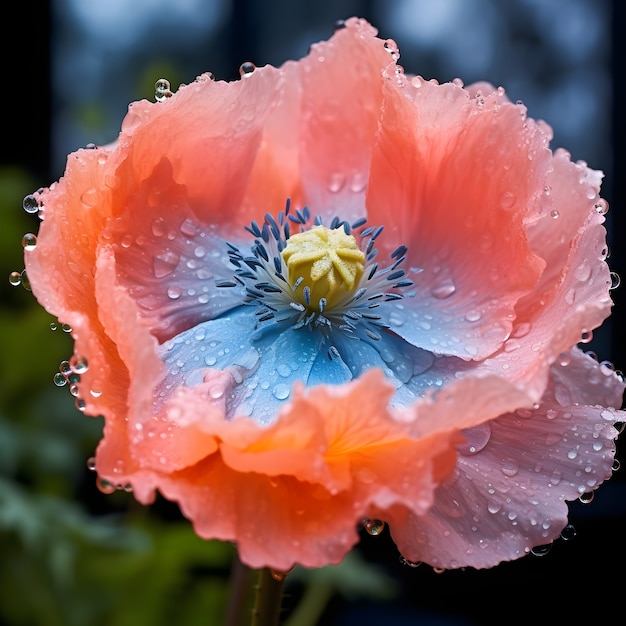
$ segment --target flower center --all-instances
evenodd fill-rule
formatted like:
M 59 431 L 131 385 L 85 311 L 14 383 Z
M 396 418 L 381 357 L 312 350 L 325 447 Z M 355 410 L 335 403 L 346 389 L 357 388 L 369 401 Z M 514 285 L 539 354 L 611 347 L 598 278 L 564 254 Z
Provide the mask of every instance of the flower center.
M 257 329 L 263 332 L 271 328 L 278 330 L 307 328 L 318 332 L 332 359 L 337 353 L 334 337 L 339 333 L 350 338 L 378 342 L 382 331 L 389 328 L 388 318 L 392 309 L 380 310 L 381 305 L 413 295 L 413 282 L 402 267 L 406 259 L 407 247 L 401 244 L 391 253 L 387 265 L 380 264 L 377 259 L 376 241 L 383 231 L 383 226 L 372 227 L 362 218 L 351 224 L 335 216 L 327 228 L 320 217 L 312 217 L 307 207 L 291 211 L 290 201 L 277 218 L 267 213 L 261 226 L 254 221 L 244 228 L 255 238 L 248 256 L 236 245 L 227 242 L 229 260 L 236 270 L 232 280 L 217 280 L 216 285 L 221 288 L 243 288 L 243 303 L 256 306 Z M 412 267 L 411 272 L 422 271 Z
M 347 234 L 342 226 L 333 230 L 320 225 L 309 230 L 292 235 L 287 241 L 281 255 L 287 267 L 289 283 L 294 286 L 294 290 L 300 302 L 310 311 L 319 311 L 322 302 L 321 309 L 333 307 L 357 286 L 363 274 L 365 266 L 365 255 L 352 235 Z

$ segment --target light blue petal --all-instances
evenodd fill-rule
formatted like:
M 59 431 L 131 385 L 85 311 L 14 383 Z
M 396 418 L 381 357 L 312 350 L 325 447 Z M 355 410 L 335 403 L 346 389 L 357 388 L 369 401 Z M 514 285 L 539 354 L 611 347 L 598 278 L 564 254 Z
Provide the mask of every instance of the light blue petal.
M 227 417 L 243 414 L 252 416 L 258 423 L 269 423 L 274 419 L 282 404 L 290 397 L 293 385 L 297 380 L 309 385 L 325 383 L 338 384 L 351 379 L 350 372 L 340 359 L 329 360 L 322 336 L 305 328 L 296 330 L 276 324 L 266 324 L 264 332 L 254 332 L 258 318 L 255 307 L 242 306 L 217 319 L 204 322 L 164 343 L 162 347 L 162 357 L 168 371 L 160 392 L 165 397 L 182 382 L 192 387 L 201 383 L 207 368 L 221 369 L 235 367 L 241 380 L 232 397 L 227 399 Z

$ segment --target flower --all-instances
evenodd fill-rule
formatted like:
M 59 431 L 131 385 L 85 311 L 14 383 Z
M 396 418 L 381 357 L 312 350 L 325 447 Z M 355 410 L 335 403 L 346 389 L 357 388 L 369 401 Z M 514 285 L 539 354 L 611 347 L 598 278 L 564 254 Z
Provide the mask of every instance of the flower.
M 131 488 L 139 502 L 152 503 L 157 491 L 178 504 L 201 537 L 234 541 L 245 564 L 285 571 L 298 563 L 310 568 L 339 562 L 359 540 L 359 523 L 376 535 L 386 522 L 403 558 L 442 567 L 490 567 L 555 539 L 567 523 L 567 502 L 593 490 L 611 475 L 624 384 L 621 377 L 578 347 L 610 313 L 611 275 L 606 263 L 605 202 L 599 195 L 601 174 L 550 148 L 551 130 L 490 85 L 440 84 L 404 74 L 394 42 L 382 41 L 365 21 L 351 18 L 328 41 L 313 46 L 307 58 L 278 67 L 242 65 L 242 79 L 228 84 L 204 75 L 173 93 L 160 81 L 157 102 L 133 102 L 114 145 L 71 153 L 63 179 L 27 199 L 43 219 L 36 244 L 24 253 L 29 282 L 40 304 L 72 328 L 75 350 L 67 368 L 80 410 L 106 419 L 95 462 L 102 489 Z

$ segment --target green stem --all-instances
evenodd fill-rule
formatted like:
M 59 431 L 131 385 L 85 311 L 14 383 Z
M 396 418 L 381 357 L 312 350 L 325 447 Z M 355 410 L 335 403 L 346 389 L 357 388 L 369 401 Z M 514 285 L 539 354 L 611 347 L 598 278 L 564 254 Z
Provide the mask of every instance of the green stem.
M 254 571 L 245 566 L 236 556 L 232 566 L 229 588 L 230 593 L 225 622 L 225 626 L 243 626 L 248 623 L 248 619 L 250 614 L 255 583 Z
M 252 615 L 252 626 L 278 626 L 282 600 L 284 583 L 284 576 L 273 574 L 269 568 L 260 569 L 255 602 Z

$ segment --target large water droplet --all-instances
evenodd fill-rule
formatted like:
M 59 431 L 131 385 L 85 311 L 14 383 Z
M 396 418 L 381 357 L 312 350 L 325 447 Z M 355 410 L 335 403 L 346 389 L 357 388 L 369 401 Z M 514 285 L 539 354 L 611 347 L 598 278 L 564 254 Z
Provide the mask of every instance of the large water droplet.
M 512 477 L 516 475 L 519 470 L 519 466 L 516 460 L 511 458 L 506 458 L 508 459 L 503 459 L 502 463 L 501 468 L 502 473 L 508 477 Z
M 179 255 L 171 251 L 167 251 L 155 256 L 153 260 L 153 271 L 156 278 L 162 278 L 172 273 L 178 266 L 180 259 Z
M 284 383 L 278 383 L 273 389 L 273 394 L 276 399 L 280 400 L 284 400 L 288 398 L 290 394 L 290 389 L 288 385 Z
M 36 249 L 37 239 L 35 235 L 31 233 L 26 233 L 22 239 L 22 245 L 25 250 L 30 251 Z
M 346 178 L 344 174 L 340 173 L 334 173 L 329 176 L 328 188 L 331 193 L 336 193 L 340 191 L 343 187 L 345 183 Z
M 165 100 L 173 95 L 170 89 L 170 83 L 167 79 L 161 78 L 156 81 L 155 86 L 155 98 L 157 102 L 161 102 Z
M 256 68 L 255 64 L 249 61 L 241 64 L 239 68 L 239 73 L 241 78 L 247 78 L 252 75 Z
M 32 214 L 37 213 L 40 207 L 39 203 L 37 199 L 33 194 L 28 194 L 30 195 L 25 196 L 22 204 L 23 208 L 27 213 Z
M 377 519 L 363 519 L 363 525 L 367 533 L 373 536 L 376 536 L 381 534 L 385 528 L 385 522 L 381 520 Z
M 467 441 L 459 446 L 457 448 L 459 452 L 467 456 L 476 454 L 482 450 L 488 443 L 491 435 L 491 426 L 489 422 L 485 422 L 461 432 Z
M 510 191 L 505 191 L 500 198 L 500 204 L 503 209 L 508 210 L 512 208 L 515 204 L 516 197 L 514 193 Z
M 431 294 L 435 297 L 439 299 L 445 299 L 453 295 L 456 291 L 456 287 L 452 279 L 449 278 L 432 287 Z

